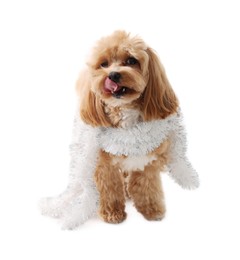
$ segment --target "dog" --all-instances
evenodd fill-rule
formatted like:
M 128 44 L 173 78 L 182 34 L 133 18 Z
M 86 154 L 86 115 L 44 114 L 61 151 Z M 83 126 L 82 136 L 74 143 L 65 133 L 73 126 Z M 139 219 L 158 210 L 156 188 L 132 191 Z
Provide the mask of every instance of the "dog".
M 176 114 L 179 108 L 179 102 L 170 84 L 165 71 L 155 51 L 146 44 L 140 37 L 129 34 L 124 31 L 115 31 L 114 33 L 99 40 L 93 49 L 87 63 L 87 67 L 81 74 L 77 83 L 77 91 L 80 102 L 80 117 L 83 122 L 93 127 L 107 127 L 129 129 L 138 123 L 164 119 Z M 164 170 L 170 158 L 169 154 L 170 140 L 166 139 L 161 145 L 145 155 L 141 156 L 114 155 L 103 150 L 99 151 L 97 164 L 94 176 L 96 186 L 99 193 L 99 215 L 107 223 L 120 223 L 126 219 L 125 204 L 127 198 L 132 199 L 137 210 L 148 220 L 163 220 L 166 211 L 160 173 Z

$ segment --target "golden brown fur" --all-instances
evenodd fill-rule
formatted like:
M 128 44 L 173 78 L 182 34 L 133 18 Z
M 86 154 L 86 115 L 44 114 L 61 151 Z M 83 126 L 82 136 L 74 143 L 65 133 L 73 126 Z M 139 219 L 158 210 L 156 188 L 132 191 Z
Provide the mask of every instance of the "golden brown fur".
M 150 121 L 156 119 L 163 119 L 177 111 L 178 106 L 178 102 L 165 73 L 164 69 L 159 60 L 155 52 L 150 48 L 138 37 L 132 37 L 128 34 L 122 31 L 116 31 L 111 35 L 101 39 L 93 50 L 90 58 L 87 64 L 88 68 L 82 74 L 78 82 L 77 87 L 80 97 L 80 115 L 83 121 L 93 126 L 107 126 L 128 128 L 141 121 Z M 159 220 L 163 218 L 165 213 L 164 197 L 161 184 L 160 173 L 164 168 L 168 160 L 168 154 L 169 142 L 165 141 L 156 150 L 149 154 L 138 158 L 134 157 L 116 156 L 110 154 L 103 151 L 100 152 L 95 177 L 96 185 L 100 194 L 100 203 L 99 214 L 106 222 L 113 223 L 117 223 L 121 222 L 126 218 L 125 207 L 125 200 L 127 195 L 129 195 L 138 211 L 147 219 L 152 220 Z

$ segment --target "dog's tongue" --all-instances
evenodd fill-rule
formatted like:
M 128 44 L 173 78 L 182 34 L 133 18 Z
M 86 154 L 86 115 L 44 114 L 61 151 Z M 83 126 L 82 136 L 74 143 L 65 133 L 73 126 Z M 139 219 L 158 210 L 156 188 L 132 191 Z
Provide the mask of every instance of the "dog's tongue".
M 118 91 L 119 87 L 118 84 L 108 78 L 106 78 L 104 86 L 104 88 L 106 92 L 110 92 L 112 93 Z

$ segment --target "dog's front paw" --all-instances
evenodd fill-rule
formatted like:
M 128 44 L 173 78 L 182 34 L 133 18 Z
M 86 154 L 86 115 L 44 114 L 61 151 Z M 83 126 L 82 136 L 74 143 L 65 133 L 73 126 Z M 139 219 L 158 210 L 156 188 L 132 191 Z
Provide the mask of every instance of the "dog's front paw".
M 151 220 L 155 221 L 154 220 L 158 221 L 162 220 L 165 216 L 165 211 L 159 210 L 149 209 L 151 210 L 144 211 L 146 212 L 141 212 L 142 214 L 146 219 L 151 221 Z
M 117 210 L 116 211 L 108 212 L 110 211 L 106 212 L 108 211 L 103 211 L 99 213 L 103 220 L 108 223 L 117 224 L 123 222 L 126 218 L 127 215 L 125 211 Z
M 158 221 L 163 219 L 165 216 L 166 208 L 165 210 L 165 205 L 160 203 L 155 205 L 151 205 L 139 206 L 139 205 L 136 207 L 139 212 L 148 220 L 154 220 Z

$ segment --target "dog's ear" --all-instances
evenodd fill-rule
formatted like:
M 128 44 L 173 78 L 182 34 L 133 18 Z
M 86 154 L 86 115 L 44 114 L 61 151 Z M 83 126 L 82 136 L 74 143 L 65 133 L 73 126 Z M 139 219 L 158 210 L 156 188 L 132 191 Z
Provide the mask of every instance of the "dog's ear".
M 169 115 L 176 112 L 178 107 L 178 101 L 176 96 L 167 78 L 165 71 L 156 54 L 150 47 L 146 51 L 149 57 L 149 63 L 148 67 L 149 75 L 148 83 L 145 90 L 143 98 L 143 111 L 145 120 L 161 119 L 165 118 Z
M 91 125 L 95 127 L 100 126 L 109 126 L 110 124 L 108 120 L 104 111 L 103 105 L 100 99 L 92 92 L 91 87 L 90 75 L 89 75 L 88 71 L 85 71 L 80 74 L 79 80 L 78 78 L 76 89 L 78 93 L 80 101 L 80 116 L 83 121 L 87 124 Z

